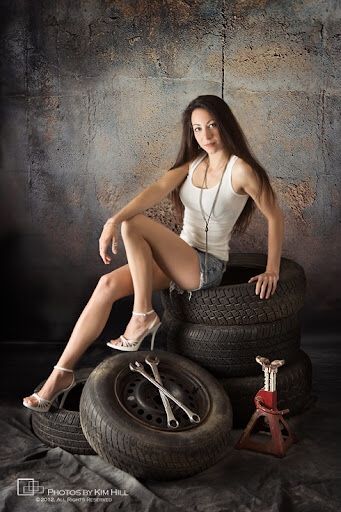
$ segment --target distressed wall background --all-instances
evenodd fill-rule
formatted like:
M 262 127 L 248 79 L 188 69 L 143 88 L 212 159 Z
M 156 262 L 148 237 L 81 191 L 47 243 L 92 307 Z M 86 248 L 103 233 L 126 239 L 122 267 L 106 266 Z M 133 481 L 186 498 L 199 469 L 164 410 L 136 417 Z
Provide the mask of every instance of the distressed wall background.
M 123 245 L 110 268 L 103 265 L 98 254 L 98 239 L 103 223 L 111 212 L 120 208 L 143 188 L 159 177 L 173 164 L 179 144 L 181 113 L 190 100 L 200 94 L 223 94 L 239 121 L 255 154 L 269 172 L 286 216 L 286 231 L 283 255 L 295 259 L 304 267 L 309 281 L 305 311 L 306 328 L 331 327 L 341 310 L 339 286 L 341 242 L 340 223 L 340 5 L 336 0 L 276 1 L 258 0 L 139 0 L 95 1 L 46 0 L 42 1 L 2 0 L 2 94 L 1 251 L 4 303 L 1 339 L 63 340 L 67 338 L 73 324 L 101 275 L 126 262 Z M 232 251 L 266 252 L 266 222 L 257 214 L 247 233 L 232 242 Z M 171 225 L 169 203 L 164 203 L 149 213 Z

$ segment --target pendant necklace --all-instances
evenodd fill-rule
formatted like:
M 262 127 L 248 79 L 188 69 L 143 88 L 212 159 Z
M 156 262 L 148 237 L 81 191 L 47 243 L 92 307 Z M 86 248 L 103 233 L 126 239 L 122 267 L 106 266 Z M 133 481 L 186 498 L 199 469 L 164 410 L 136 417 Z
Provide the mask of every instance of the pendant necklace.
M 207 218 L 206 218 L 202 203 L 202 199 L 203 191 L 204 184 L 206 184 L 206 190 L 207 188 L 207 175 L 209 164 L 209 162 L 207 162 L 202 186 L 200 190 L 200 196 L 199 200 L 201 212 L 203 219 L 205 223 L 205 272 L 204 270 L 205 278 L 205 282 L 207 282 L 207 262 L 208 240 L 208 236 L 209 222 L 213 211 L 216 204 L 218 195 L 220 190 L 224 174 L 226 170 L 227 165 L 229 158 L 225 164 L 220 180 L 215 197 L 213 201 L 212 207 L 210 212 Z

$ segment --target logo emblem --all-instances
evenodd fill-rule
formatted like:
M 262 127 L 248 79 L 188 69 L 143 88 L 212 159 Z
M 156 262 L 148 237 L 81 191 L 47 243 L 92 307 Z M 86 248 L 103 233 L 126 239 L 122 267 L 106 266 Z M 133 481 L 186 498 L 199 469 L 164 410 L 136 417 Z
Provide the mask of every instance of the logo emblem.
M 40 486 L 38 480 L 34 480 L 33 478 L 18 478 L 17 481 L 17 495 L 20 496 L 33 496 L 37 494 L 43 494 L 44 492 L 44 486 Z

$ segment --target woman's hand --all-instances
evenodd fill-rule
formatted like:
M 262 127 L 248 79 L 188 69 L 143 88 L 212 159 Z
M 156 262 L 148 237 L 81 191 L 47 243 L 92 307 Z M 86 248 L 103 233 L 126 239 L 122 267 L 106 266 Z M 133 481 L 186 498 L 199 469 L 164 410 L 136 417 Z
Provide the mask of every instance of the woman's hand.
M 110 217 L 104 225 L 101 235 L 99 239 L 99 252 L 102 259 L 105 264 L 109 264 L 111 261 L 111 257 L 109 254 L 109 247 L 111 247 L 112 252 L 117 255 L 118 239 L 117 230 L 118 224 Z
M 267 272 L 267 271 L 263 273 L 255 276 L 249 279 L 248 283 L 257 282 L 255 291 L 256 295 L 260 294 L 260 298 L 263 299 L 264 297 L 267 299 L 272 295 L 273 295 L 276 289 L 279 276 L 278 272 Z

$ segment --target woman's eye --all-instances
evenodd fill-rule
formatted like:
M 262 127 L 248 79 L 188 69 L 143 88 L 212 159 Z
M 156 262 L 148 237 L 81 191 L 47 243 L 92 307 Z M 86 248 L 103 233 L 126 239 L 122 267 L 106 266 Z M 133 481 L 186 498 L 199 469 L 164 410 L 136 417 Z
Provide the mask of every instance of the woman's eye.
M 211 127 L 215 128 L 215 127 L 218 125 L 214 122 L 213 123 L 209 123 L 211 124 L 207 126 Z M 201 129 L 200 127 L 196 127 L 192 130 L 195 132 L 199 131 Z

